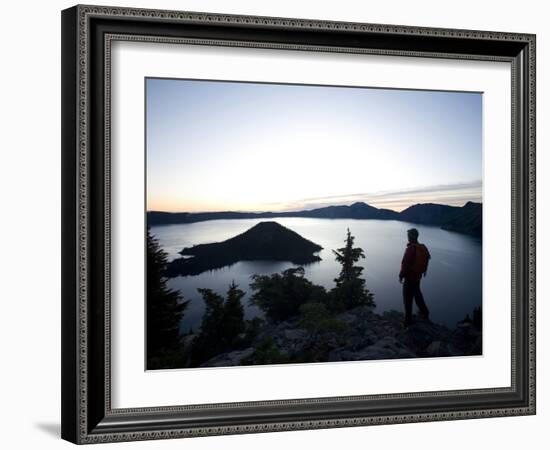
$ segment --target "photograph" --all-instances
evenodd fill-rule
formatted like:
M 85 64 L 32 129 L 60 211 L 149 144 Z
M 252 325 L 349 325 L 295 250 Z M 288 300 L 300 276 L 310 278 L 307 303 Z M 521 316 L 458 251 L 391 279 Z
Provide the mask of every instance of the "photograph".
M 146 254 L 146 370 L 316 363 L 450 357 L 477 357 L 483 354 L 482 284 L 483 190 L 483 93 L 389 88 L 146 77 L 144 81 L 146 201 L 144 246 Z

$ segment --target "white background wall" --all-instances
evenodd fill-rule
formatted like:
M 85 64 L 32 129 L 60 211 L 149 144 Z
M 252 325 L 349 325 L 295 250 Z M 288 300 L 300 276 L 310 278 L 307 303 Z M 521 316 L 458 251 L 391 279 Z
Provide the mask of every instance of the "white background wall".
M 46 2 L 31 1 L 2 4 L 0 91 L 1 136 L 0 193 L 1 202 L 0 295 L 2 307 L 0 311 L 0 443 L 3 448 L 66 448 L 71 445 L 59 439 L 60 403 L 60 74 L 60 10 L 73 5 L 70 1 L 55 0 Z M 542 449 L 549 436 L 544 427 L 550 423 L 550 392 L 547 385 L 549 353 L 546 343 L 550 336 L 549 328 L 544 326 L 550 308 L 545 304 L 550 292 L 544 279 L 550 268 L 544 253 L 548 250 L 548 204 L 543 193 L 549 190 L 550 178 L 543 176 L 550 166 L 546 149 L 550 144 L 548 133 L 550 89 L 545 81 L 550 79 L 550 30 L 544 1 L 481 1 L 462 0 L 458 2 L 391 0 L 381 2 L 269 0 L 261 2 L 251 0 L 110 1 L 105 4 L 113 5 L 367 22 L 537 33 L 538 121 L 538 278 L 538 372 L 538 416 L 312 431 L 292 432 L 179 440 L 117 444 L 118 448 L 174 448 L 183 446 L 190 449 L 223 448 L 296 448 L 300 446 L 362 448 L 371 447 L 439 449 L 488 448 L 511 449 L 526 445 Z

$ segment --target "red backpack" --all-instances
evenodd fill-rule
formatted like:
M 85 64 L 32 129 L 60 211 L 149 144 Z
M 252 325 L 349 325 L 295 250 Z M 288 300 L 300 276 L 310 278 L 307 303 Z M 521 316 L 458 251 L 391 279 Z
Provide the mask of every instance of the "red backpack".
M 429 260 L 431 256 L 427 248 L 424 244 L 416 243 L 412 244 L 415 249 L 415 256 L 414 261 L 411 268 L 411 272 L 418 277 L 420 277 L 427 271 L 428 265 Z

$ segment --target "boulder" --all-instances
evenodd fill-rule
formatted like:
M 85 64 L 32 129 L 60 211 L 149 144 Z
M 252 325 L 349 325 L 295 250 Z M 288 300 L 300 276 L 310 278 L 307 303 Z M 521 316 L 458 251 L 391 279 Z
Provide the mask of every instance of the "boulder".
M 306 334 L 305 330 L 301 329 L 285 329 L 283 333 L 284 338 L 291 341 L 302 340 L 306 338 Z
M 449 334 L 448 330 L 443 326 L 435 324 L 428 320 L 418 320 L 418 321 L 399 332 L 396 337 L 400 342 L 413 351 L 419 356 L 423 355 L 430 344 L 435 341 L 442 340 Z
M 438 341 L 434 341 L 430 344 L 428 346 L 425 351 L 427 356 L 432 357 L 437 357 L 452 356 L 446 343 L 439 340 Z
M 450 345 L 455 349 L 457 354 L 466 355 L 470 355 L 481 354 L 481 332 L 475 328 L 473 324 L 465 322 L 457 324 L 456 328 L 450 336 L 449 341 Z
M 402 358 L 412 358 L 416 356 L 414 352 L 413 352 L 392 336 L 386 336 L 377 341 L 376 343 L 354 351 L 344 348 L 335 349 L 329 353 L 329 361 L 348 361 L 371 360 Z
M 202 364 L 201 367 L 217 367 L 232 366 L 236 366 L 241 364 L 241 360 L 248 357 L 253 353 L 255 349 L 252 346 L 243 350 L 240 350 L 228 352 L 217 355 L 209 360 Z

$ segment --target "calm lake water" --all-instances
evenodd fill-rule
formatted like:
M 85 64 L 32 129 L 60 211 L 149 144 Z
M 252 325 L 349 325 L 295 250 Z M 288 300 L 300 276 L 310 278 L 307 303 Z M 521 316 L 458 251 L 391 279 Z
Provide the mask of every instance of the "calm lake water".
M 398 281 L 400 264 L 406 244 L 406 230 L 415 226 L 420 232 L 419 242 L 426 244 L 432 256 L 427 277 L 423 278 L 422 289 L 433 321 L 452 327 L 476 307 L 481 305 L 482 295 L 482 246 L 478 239 L 433 227 L 396 221 L 337 219 L 289 218 L 276 218 L 277 222 L 323 247 L 320 253 L 321 261 L 305 266 L 305 276 L 313 282 L 329 289 L 334 286 L 334 279 L 340 271 L 340 265 L 336 263 L 331 249 L 343 248 L 347 227 L 355 237 L 355 245 L 364 249 L 366 258 L 361 260 L 368 288 L 374 295 L 377 313 L 393 309 L 403 311 L 401 290 L 402 286 Z M 294 265 L 290 263 L 273 261 L 243 261 L 227 267 L 198 275 L 172 278 L 167 282 L 170 287 L 179 290 L 186 300 L 191 300 L 181 324 L 181 332 L 199 329 L 205 306 L 196 288 L 209 288 L 223 294 L 233 280 L 247 293 L 243 300 L 246 318 L 262 315 L 256 307 L 248 305 L 250 276 L 254 274 L 269 274 L 282 271 Z M 185 224 L 151 227 L 152 234 L 156 236 L 171 260 L 178 257 L 178 252 L 183 248 L 198 244 L 223 241 L 247 230 L 263 220 L 259 219 L 244 219 L 240 220 L 219 220 Z

